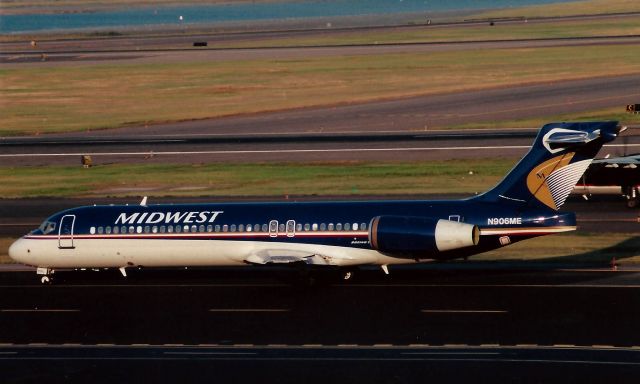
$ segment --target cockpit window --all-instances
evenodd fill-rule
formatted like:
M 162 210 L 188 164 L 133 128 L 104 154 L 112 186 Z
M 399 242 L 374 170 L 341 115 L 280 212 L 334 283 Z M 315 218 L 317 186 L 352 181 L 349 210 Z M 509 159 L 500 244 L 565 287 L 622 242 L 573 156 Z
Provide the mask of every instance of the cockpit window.
M 52 232 L 56 229 L 56 222 L 46 221 L 41 224 L 42 225 L 38 228 L 44 235 L 48 234 Z

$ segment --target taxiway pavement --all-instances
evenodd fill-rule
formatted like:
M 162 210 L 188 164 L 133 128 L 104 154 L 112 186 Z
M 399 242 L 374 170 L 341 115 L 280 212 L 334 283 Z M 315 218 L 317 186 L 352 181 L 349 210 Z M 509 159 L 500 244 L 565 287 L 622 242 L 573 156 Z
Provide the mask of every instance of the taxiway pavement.
M 347 284 L 325 283 L 311 287 L 297 286 L 275 278 L 283 274 L 246 269 L 134 272 L 125 280 L 116 275 L 88 271 L 61 278 L 64 284 L 49 286 L 34 284 L 35 276 L 26 272 L 0 272 L 0 375 L 11 380 L 35 379 L 49 376 L 79 378 L 95 375 L 100 378 L 154 377 L 161 381 L 180 377 L 258 379 L 292 382 L 306 377 L 313 382 L 342 378 L 341 382 L 360 382 L 364 378 L 377 382 L 410 382 L 424 375 L 445 380 L 475 379 L 482 377 L 521 382 L 537 382 L 560 378 L 633 382 L 640 368 L 640 338 L 635 330 L 640 316 L 640 275 L 639 271 L 467 268 L 397 268 L 389 278 L 377 270 L 363 270 L 355 282 Z

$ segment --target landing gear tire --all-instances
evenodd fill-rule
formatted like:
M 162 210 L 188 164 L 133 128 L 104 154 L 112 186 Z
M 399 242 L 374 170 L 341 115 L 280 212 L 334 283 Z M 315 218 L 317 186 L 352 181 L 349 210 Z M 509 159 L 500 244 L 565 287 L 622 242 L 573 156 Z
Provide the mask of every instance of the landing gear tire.
M 41 284 L 46 285 L 51 285 L 53 281 L 53 278 L 49 276 L 45 275 L 40 278 L 40 280 Z
M 351 269 L 347 270 L 344 270 L 340 272 L 340 280 L 343 282 L 349 282 L 353 281 L 355 273 L 355 271 Z
M 630 187 L 626 187 L 622 189 L 626 192 L 627 203 L 627 207 L 630 208 L 636 208 L 638 205 L 640 198 L 640 194 L 637 186 L 634 186 Z

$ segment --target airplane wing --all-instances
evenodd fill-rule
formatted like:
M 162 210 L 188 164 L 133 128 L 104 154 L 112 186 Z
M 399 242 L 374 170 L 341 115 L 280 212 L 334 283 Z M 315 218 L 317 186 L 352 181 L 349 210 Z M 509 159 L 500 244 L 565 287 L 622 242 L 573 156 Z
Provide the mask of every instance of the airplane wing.
M 302 263 L 313 265 L 336 265 L 332 263 L 333 258 L 327 255 L 321 255 L 302 251 L 287 249 L 265 249 L 250 255 L 245 259 L 245 263 L 262 265 L 269 264 L 279 264 Z

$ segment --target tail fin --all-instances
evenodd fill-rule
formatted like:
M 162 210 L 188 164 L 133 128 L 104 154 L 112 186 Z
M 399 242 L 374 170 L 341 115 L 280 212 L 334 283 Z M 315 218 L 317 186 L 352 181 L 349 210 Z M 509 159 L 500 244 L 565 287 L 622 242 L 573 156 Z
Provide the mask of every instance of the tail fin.
M 531 149 L 497 186 L 491 190 L 477 197 L 478 200 L 495 202 L 500 201 L 507 201 L 532 205 L 544 206 L 557 210 L 562 206 L 573 188 L 603 145 L 615 139 L 621 130 L 616 121 L 606 122 L 562 123 L 547 124 L 541 128 Z

